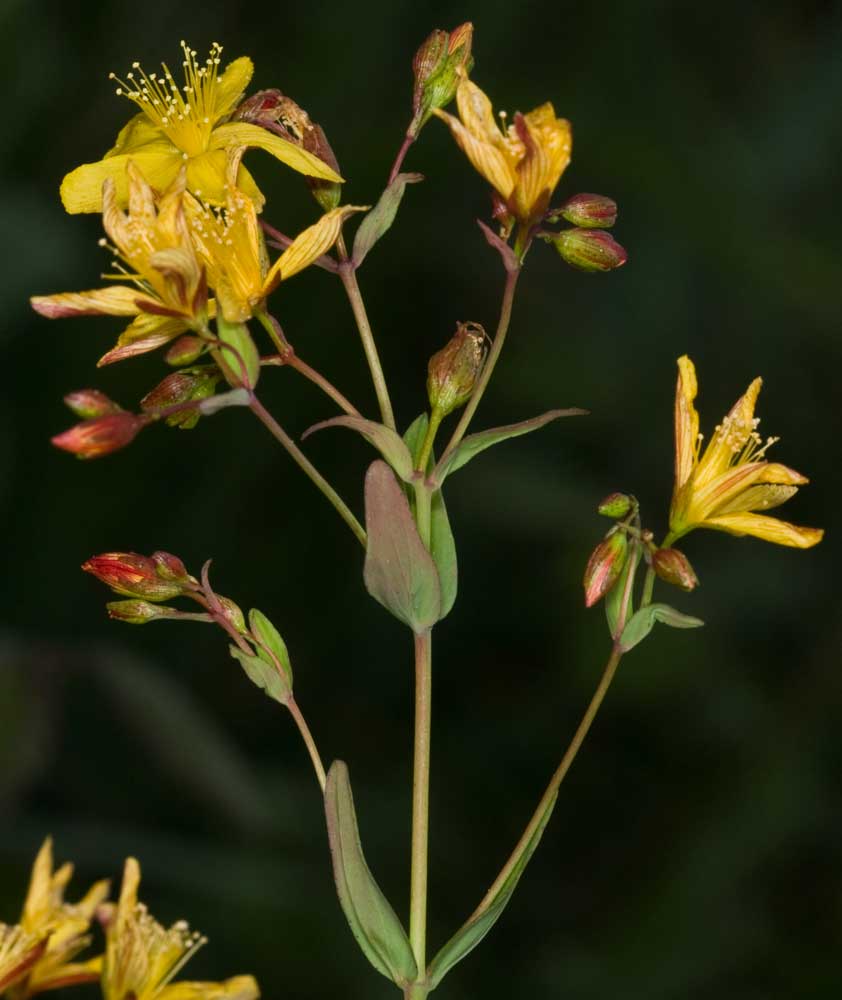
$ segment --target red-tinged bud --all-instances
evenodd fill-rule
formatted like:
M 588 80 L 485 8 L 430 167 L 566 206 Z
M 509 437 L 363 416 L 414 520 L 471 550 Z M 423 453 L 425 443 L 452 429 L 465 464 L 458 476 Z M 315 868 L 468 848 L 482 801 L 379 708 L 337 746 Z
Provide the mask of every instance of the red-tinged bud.
M 162 551 L 152 553 L 151 560 L 154 564 L 158 577 L 163 580 L 176 582 L 182 585 L 182 589 L 194 589 L 198 587 L 197 581 L 189 575 L 182 560 L 173 554 Z
M 163 601 L 181 595 L 185 588 L 182 582 L 164 578 L 158 573 L 158 564 L 154 559 L 135 553 L 121 553 L 106 553 L 93 557 L 84 563 L 81 568 L 90 573 L 116 593 L 135 598 L 142 598 L 153 601 Z
M 556 222 L 560 217 L 576 226 L 584 228 L 611 228 L 616 222 L 618 210 L 616 202 L 605 196 L 594 194 L 582 193 L 572 197 L 557 209 L 552 209 L 548 216 L 548 221 Z
M 200 416 L 198 408 L 188 408 L 185 404 L 198 402 L 211 396 L 222 376 L 220 370 L 214 365 L 209 365 L 183 369 L 166 377 L 142 399 L 140 405 L 144 412 L 151 414 L 157 414 L 171 407 L 185 405 L 185 409 L 165 416 L 166 423 L 170 426 L 190 429 L 196 425 Z
M 148 418 L 122 411 L 85 421 L 50 439 L 56 447 L 74 454 L 81 459 L 92 459 L 114 452 L 130 444 L 139 432 L 148 422 Z
M 623 531 L 612 531 L 595 549 L 591 555 L 587 564 L 584 576 L 585 602 L 586 607 L 591 607 L 601 599 L 617 581 L 624 567 L 628 553 L 628 539 Z
M 625 517 L 632 509 L 636 504 L 635 498 L 619 492 L 614 492 L 605 497 L 601 502 L 597 509 L 599 514 L 609 517 L 617 519 Z
M 264 127 L 277 122 L 281 116 L 285 99 L 279 89 L 270 88 L 257 92 L 243 101 L 233 113 L 232 119 L 260 125 Z
M 605 272 L 619 267 L 626 263 L 628 255 L 624 248 L 612 238 L 610 234 L 601 230 L 576 228 L 563 231 L 550 237 L 550 241 L 554 244 L 561 257 L 570 265 L 580 270 L 588 272 Z
M 413 118 L 408 131 L 408 135 L 415 137 L 435 110 L 445 107 L 454 99 L 461 75 L 470 73 L 473 63 L 471 51 L 473 31 L 473 26 L 469 21 L 449 32 L 437 29 L 432 32 L 418 50 L 413 60 L 414 85 L 413 96 Z
M 699 581 L 688 559 L 681 551 L 671 548 L 663 548 L 657 550 L 652 557 L 652 565 L 659 578 L 686 591 L 691 591 L 698 585 Z
M 177 610 L 171 607 L 153 604 L 143 600 L 127 600 L 106 603 L 109 617 L 129 624 L 144 624 L 151 621 L 179 616 Z
M 428 364 L 427 392 L 431 408 L 442 418 L 464 404 L 470 398 L 485 362 L 487 336 L 481 325 L 471 322 L 458 324 L 456 332 L 448 344 L 431 358 Z
M 177 339 L 168 350 L 165 356 L 166 362 L 173 366 L 178 366 L 190 364 L 196 360 L 208 349 L 208 343 L 203 339 L 194 335 L 186 334 Z
M 232 600 L 226 597 L 219 595 L 215 595 L 216 599 L 219 603 L 222 613 L 227 621 L 239 634 L 246 635 L 248 634 L 244 615 L 240 607 Z
M 122 412 L 122 408 L 103 393 L 94 389 L 82 389 L 64 396 L 64 402 L 75 415 L 85 419 L 92 419 L 110 414 Z

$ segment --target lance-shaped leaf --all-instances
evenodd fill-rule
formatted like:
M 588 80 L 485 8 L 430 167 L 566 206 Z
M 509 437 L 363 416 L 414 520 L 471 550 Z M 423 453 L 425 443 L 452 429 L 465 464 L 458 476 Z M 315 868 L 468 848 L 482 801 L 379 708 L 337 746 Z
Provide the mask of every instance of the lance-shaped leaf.
M 290 679 L 273 663 L 269 662 L 268 658 L 262 655 L 249 655 L 232 644 L 229 648 L 230 655 L 240 663 L 249 679 L 268 696 L 282 705 L 288 704 L 292 691 Z
M 499 236 L 481 220 L 476 220 L 487 242 L 500 253 L 506 273 L 512 273 L 518 270 L 521 265 L 515 253 L 508 243 Z
M 402 988 L 417 977 L 417 966 L 405 931 L 393 909 L 377 884 L 366 862 L 361 846 L 347 765 L 338 759 L 332 765 L 327 776 L 325 790 L 325 804 L 328 834 L 338 897 L 352 932 L 363 952 L 377 970 Z
M 293 677 L 292 668 L 286 644 L 277 629 L 267 617 L 257 609 L 252 609 L 249 613 L 249 625 L 251 632 L 258 644 L 258 655 L 268 663 L 278 667 L 283 671 L 291 689 Z
M 360 225 L 354 241 L 352 257 L 354 265 L 358 267 L 378 240 L 386 233 L 393 223 L 407 184 L 416 183 L 424 179 L 420 173 L 399 173 L 392 182 L 384 191 L 374 208 L 365 216 Z
M 429 423 L 428 413 L 423 412 L 415 419 L 403 435 L 403 440 L 411 453 L 413 466 L 420 456 L 421 448 L 425 439 Z
M 404 482 L 411 481 L 413 470 L 413 458 L 407 446 L 397 432 L 386 426 L 357 416 L 347 415 L 333 418 L 317 423 L 306 430 L 302 436 L 302 440 L 317 431 L 329 427 L 346 427 L 357 432 L 378 450 Z
M 449 455 L 445 455 L 434 471 L 433 476 L 437 485 L 441 486 L 447 476 L 463 466 L 478 454 L 497 443 L 532 432 L 561 417 L 588 414 L 587 410 L 575 408 L 556 409 L 534 418 L 514 424 L 493 428 L 467 436 Z
M 623 630 L 619 643 L 619 648 L 623 653 L 627 653 L 644 639 L 652 630 L 656 622 L 660 622 L 675 628 L 694 628 L 702 626 L 704 622 L 698 618 L 686 615 L 665 604 L 655 603 L 639 609 L 629 621 Z
M 448 971 L 476 947 L 497 921 L 511 898 L 521 876 L 539 843 L 557 800 L 557 792 L 548 802 L 531 835 L 512 856 L 501 874 L 484 899 L 468 920 L 442 948 L 428 966 L 427 975 L 429 990 L 434 989 L 441 981 Z
M 436 566 L 419 535 L 406 497 L 393 472 L 385 462 L 377 459 L 366 473 L 365 494 L 367 544 L 364 572 L 365 584 L 370 594 L 397 618 L 407 624 L 418 634 L 427 631 L 441 616 L 441 590 Z

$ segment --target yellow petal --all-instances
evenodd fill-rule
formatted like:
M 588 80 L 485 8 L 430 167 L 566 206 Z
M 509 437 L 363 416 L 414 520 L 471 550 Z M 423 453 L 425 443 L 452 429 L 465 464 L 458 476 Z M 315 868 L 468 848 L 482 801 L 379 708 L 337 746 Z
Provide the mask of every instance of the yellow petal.
M 182 154 L 173 147 L 158 150 L 110 157 L 94 163 L 84 164 L 65 176 L 61 184 L 60 193 L 65 210 L 71 214 L 102 211 L 102 183 L 109 178 L 114 180 L 117 204 L 124 207 L 128 201 L 128 182 L 126 174 L 127 163 L 131 159 L 151 186 L 160 191 L 166 190 L 175 178 L 183 162 Z
M 781 505 L 797 493 L 798 487 L 790 485 L 768 484 L 759 484 L 745 489 L 737 496 L 731 500 L 717 507 L 714 516 L 718 517 L 724 514 L 762 510 L 768 510 Z
M 23 928 L 30 932 L 35 932 L 39 923 L 48 915 L 51 909 L 51 894 L 53 874 L 53 861 L 52 838 L 48 836 L 44 841 L 37 855 L 32 868 L 28 892 L 25 902 L 21 922 Z
M 482 90 L 467 77 L 463 75 L 457 88 L 456 99 L 459 116 L 466 129 L 478 140 L 499 147 L 503 145 L 503 137 L 497 124 L 490 99 Z
M 246 56 L 242 56 L 228 64 L 222 74 L 218 77 L 214 97 L 213 117 L 215 122 L 232 112 L 240 101 L 246 88 L 251 80 L 254 70 L 252 60 Z
M 147 228 L 155 227 L 157 216 L 155 193 L 143 175 L 138 165 L 132 158 L 126 164 L 126 171 L 128 190 L 128 211 L 133 221 Z M 108 180 L 109 186 L 113 186 L 113 181 Z M 106 201 L 105 195 L 102 201 Z
M 753 420 L 756 403 L 762 384 L 762 378 L 756 378 L 734 405 L 712 436 L 698 463 L 696 482 L 703 483 L 725 472 L 733 459 L 744 447 L 755 428 Z
M 105 158 L 137 152 L 158 151 L 174 147 L 162 129 L 151 121 L 144 112 L 140 112 L 131 118 L 120 132 L 113 147 L 105 154 Z
M 297 236 L 281 255 L 269 271 L 264 282 L 265 295 L 269 293 L 281 280 L 285 280 L 310 265 L 313 261 L 324 253 L 335 243 L 345 219 L 351 214 L 367 210 L 366 206 L 342 206 L 328 212 L 315 224 L 309 227 Z
M 570 124 L 566 120 L 556 119 L 552 105 L 548 103 L 522 117 L 522 127 L 525 134 L 521 136 L 525 149 L 525 155 L 517 166 L 517 182 L 514 194 L 516 214 L 522 221 L 530 221 L 543 214 L 563 171 L 569 163 L 572 143 Z
M 779 545 L 801 548 L 809 548 L 821 541 L 824 531 L 819 529 L 800 527 L 778 519 L 753 513 L 730 513 L 706 520 L 705 526 L 725 531 L 738 536 L 750 535 Z
M 695 368 L 689 357 L 683 356 L 677 360 L 679 370 L 675 401 L 675 478 L 674 497 L 689 479 L 694 466 L 699 432 L 699 418 L 694 403 L 697 393 L 697 382 Z
M 515 187 L 516 175 L 507 158 L 501 150 L 489 142 L 476 138 L 458 119 L 436 108 L 434 113 L 449 126 L 454 138 L 473 166 L 504 199 L 508 199 Z
M 100 978 L 103 962 L 102 956 L 98 956 L 85 962 L 79 963 L 63 963 L 45 975 L 39 974 L 39 966 L 36 966 L 32 977 L 27 984 L 29 995 L 35 995 L 46 991 L 89 982 L 94 982 Z
M 110 286 L 105 288 L 74 293 L 61 293 L 53 295 L 32 297 L 30 301 L 35 311 L 48 318 L 60 318 L 77 315 L 137 315 L 140 310 L 138 303 L 145 301 L 149 302 L 153 301 L 134 288 L 123 286 Z
M 157 996 L 157 1000 L 256 1000 L 261 995 L 256 980 L 250 975 L 240 975 L 219 983 L 209 982 L 179 982 L 165 987 Z
M 96 363 L 100 367 L 154 350 L 175 338 L 190 327 L 183 319 L 149 314 L 144 313 L 138 316 L 119 337 L 116 345 Z
M 227 156 L 224 150 L 214 149 L 195 157 L 187 161 L 186 178 L 187 188 L 204 202 L 213 205 L 223 205 L 226 201 L 227 169 Z
M 256 125 L 239 122 L 233 122 L 218 126 L 213 132 L 210 141 L 210 149 L 225 149 L 240 146 L 263 149 L 293 169 L 305 175 L 335 182 L 344 181 L 341 177 L 319 158 L 300 147 Z

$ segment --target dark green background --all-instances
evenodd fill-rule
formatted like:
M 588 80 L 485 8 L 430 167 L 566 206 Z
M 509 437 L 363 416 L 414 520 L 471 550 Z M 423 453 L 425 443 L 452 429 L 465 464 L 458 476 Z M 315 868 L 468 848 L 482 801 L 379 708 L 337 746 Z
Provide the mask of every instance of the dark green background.
M 46 442 L 73 421 L 60 401 L 67 390 L 96 385 L 129 407 L 164 374 L 159 355 L 96 372 L 94 365 L 121 327 L 107 318 L 51 323 L 29 313 L 27 295 L 93 287 L 106 265 L 97 217 L 66 217 L 56 194 L 63 173 L 105 151 L 131 109 L 114 96 L 106 73 L 177 58 L 181 36 L 202 52 L 213 39 L 256 61 L 255 87 L 278 86 L 302 103 L 328 132 L 356 204 L 376 199 L 409 116 L 410 56 L 430 29 L 475 20 L 476 78 L 499 107 L 526 110 L 549 98 L 574 124 L 574 158 L 558 192 L 604 191 L 622 206 L 616 235 L 630 250 L 629 266 L 611 276 L 578 275 L 541 245 L 530 254 L 504 359 L 477 417 L 480 427 L 525 418 L 555 406 L 586 405 L 593 413 L 488 453 L 451 481 L 447 499 L 461 554 L 461 598 L 436 633 L 431 864 L 431 948 L 443 941 L 474 907 L 518 836 L 592 692 L 608 646 L 601 610 L 581 609 L 581 568 L 606 525 L 592 510 L 614 488 L 635 491 L 651 527 L 662 532 L 671 489 L 674 359 L 688 351 L 699 367 L 703 429 L 710 429 L 755 374 L 765 376 L 761 431 L 783 435 L 773 454 L 815 480 L 781 514 L 829 530 L 823 545 L 806 553 L 704 532 L 686 541 L 702 588 L 669 598 L 709 624 L 696 634 L 661 630 L 627 659 L 514 902 L 486 942 L 439 988 L 442 1000 L 500 996 L 667 1000 L 828 998 L 842 987 L 842 822 L 838 579 L 840 293 L 839 190 L 842 12 L 834 3 L 336 3 L 4 2 L 2 9 L 3 392 L 0 443 L 4 568 L 0 646 L 0 919 L 15 920 L 32 856 L 47 831 L 79 868 L 77 890 L 136 853 L 144 867 L 144 897 L 163 922 L 186 916 L 212 939 L 189 973 L 210 978 L 253 971 L 269 998 L 379 998 L 397 994 L 360 957 L 333 895 L 318 793 L 290 720 L 249 685 L 211 628 L 172 624 L 132 630 L 105 620 L 105 590 L 77 569 L 93 552 L 174 550 L 195 570 L 211 556 L 218 590 L 266 611 L 284 631 L 295 664 L 298 695 L 326 757 L 349 761 L 369 861 L 400 913 L 406 912 L 409 816 L 411 673 L 409 638 L 363 592 L 359 546 L 248 413 L 227 411 L 188 434 L 155 427 L 121 455 L 79 464 Z M 359 275 L 403 426 L 423 408 L 425 364 L 460 319 L 495 324 L 502 270 L 473 223 L 488 210 L 486 189 L 436 121 L 406 162 L 428 179 L 409 191 L 399 221 Z M 312 270 L 281 288 L 274 305 L 297 349 L 373 415 L 373 398 L 347 306 L 335 279 Z M 270 198 L 266 218 L 292 232 L 316 217 L 299 179 L 256 151 L 248 159 Z M 308 451 L 359 511 L 368 447 L 341 430 L 308 441 Z M 332 408 L 290 371 L 268 370 L 262 384 L 266 403 L 296 435 Z

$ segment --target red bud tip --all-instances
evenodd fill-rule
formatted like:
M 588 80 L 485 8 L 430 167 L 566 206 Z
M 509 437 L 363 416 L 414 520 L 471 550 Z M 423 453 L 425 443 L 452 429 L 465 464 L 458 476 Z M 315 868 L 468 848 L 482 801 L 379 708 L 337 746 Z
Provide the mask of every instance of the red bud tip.
M 147 419 L 124 411 L 120 411 L 85 421 L 52 438 L 52 444 L 61 449 L 74 454 L 81 459 L 90 459 L 99 457 L 121 449 L 131 443 L 140 430 L 146 425 Z
M 549 214 L 554 220 L 560 216 L 573 225 L 584 228 L 611 228 L 616 222 L 618 211 L 617 204 L 611 199 L 602 195 L 582 193 L 569 198 L 559 209 L 554 209 Z
M 687 558 L 681 551 L 672 548 L 658 549 L 652 556 L 652 565 L 659 578 L 686 591 L 690 591 L 700 584 L 692 566 Z
M 100 554 L 91 558 L 82 565 L 83 570 L 92 574 L 116 593 L 135 598 L 142 598 L 153 601 L 163 601 L 180 595 L 185 589 L 183 583 L 162 577 L 157 560 L 135 553 L 123 553 L 117 552 Z M 157 556 L 169 555 L 165 553 L 156 553 Z M 183 565 L 177 560 L 183 570 Z
M 628 553 L 628 540 L 626 534 L 612 529 L 611 533 L 596 547 L 589 559 L 584 575 L 585 603 L 586 607 L 590 607 L 597 603 L 614 585 L 622 572 Z
M 90 419 L 121 412 L 122 408 L 103 393 L 94 389 L 85 389 L 70 393 L 64 397 L 64 402 L 74 414 L 84 419 Z

